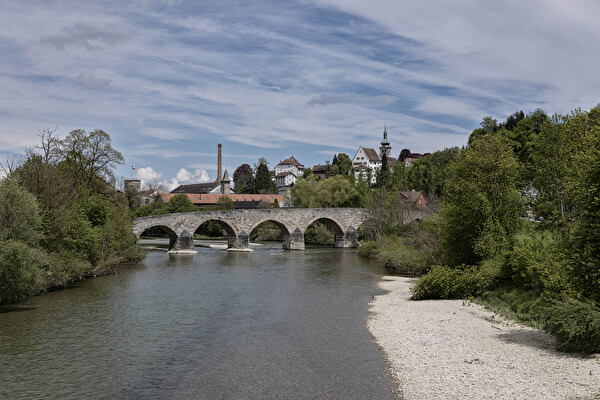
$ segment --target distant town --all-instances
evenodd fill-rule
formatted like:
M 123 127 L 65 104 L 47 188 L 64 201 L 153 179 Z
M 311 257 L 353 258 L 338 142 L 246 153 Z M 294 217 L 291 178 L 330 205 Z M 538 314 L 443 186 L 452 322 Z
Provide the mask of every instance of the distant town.
M 285 199 L 299 179 L 311 174 L 318 180 L 323 180 L 339 173 L 335 169 L 340 165 L 345 163 L 344 173 L 356 180 L 361 180 L 372 186 L 377 183 L 377 176 L 383 167 L 391 169 L 398 165 L 408 168 L 412 167 L 415 161 L 430 154 L 413 153 L 408 149 L 402 149 L 397 157 L 392 157 L 392 149 L 388 136 L 387 128 L 384 124 L 383 136 L 378 151 L 372 147 L 360 146 L 351 160 L 346 153 L 335 154 L 333 160 L 307 167 L 293 155 L 279 162 L 274 168 L 267 171 L 272 185 L 271 193 L 249 193 L 243 182 L 239 182 L 238 175 L 252 174 L 255 179 L 259 168 L 252 169 L 248 164 L 244 164 L 236 169 L 232 181 L 227 170 L 223 171 L 222 144 L 218 144 L 217 159 L 217 176 L 215 181 L 180 185 L 167 193 L 161 186 L 141 188 L 141 180 L 137 179 L 125 180 L 125 191 L 130 194 L 139 195 L 139 206 L 147 206 L 156 202 L 165 204 L 177 194 L 185 194 L 192 203 L 200 209 L 215 206 L 221 197 L 228 197 L 237 209 L 269 208 L 275 201 L 285 207 Z M 426 207 L 426 200 L 423 192 L 401 192 L 409 203 L 415 207 Z M 266 160 L 260 158 L 259 163 L 267 164 Z

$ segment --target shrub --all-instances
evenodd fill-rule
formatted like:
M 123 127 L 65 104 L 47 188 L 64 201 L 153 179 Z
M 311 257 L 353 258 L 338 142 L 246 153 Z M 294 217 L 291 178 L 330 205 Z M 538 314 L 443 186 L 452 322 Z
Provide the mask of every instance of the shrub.
M 35 294 L 38 292 L 40 284 L 40 273 L 39 268 L 44 262 L 45 255 L 41 250 L 27 246 L 25 243 L 17 241 L 9 241 L 4 243 L 0 256 L 0 303 L 13 303 Z
M 485 263 L 481 266 L 461 266 L 453 268 L 445 266 L 435 266 L 425 275 L 420 278 L 412 289 L 413 294 L 411 299 L 415 300 L 434 299 L 456 299 L 474 297 L 493 287 L 497 274 L 497 269 L 493 263 Z
M 547 232 L 528 234 L 520 234 L 516 237 L 512 248 L 504 253 L 501 271 L 501 278 L 505 281 L 525 288 L 539 294 L 545 291 L 553 293 L 558 293 L 564 290 L 564 269 L 560 263 L 561 255 L 556 251 L 557 243 L 553 236 Z
M 378 250 L 378 245 L 377 241 L 369 240 L 364 240 L 366 241 L 362 241 L 358 250 L 358 255 L 360 256 L 370 258 L 368 257 L 373 257 L 377 254 Z
M 412 276 L 419 276 L 427 272 L 434 260 L 428 253 L 418 250 L 414 247 L 406 244 L 406 239 L 402 238 L 398 238 L 390 241 L 380 249 L 376 258 L 383 263 L 386 268 L 392 272 Z
M 572 351 L 592 353 L 600 352 L 600 307 L 594 302 L 588 300 L 583 301 L 572 298 L 564 298 L 562 299 L 549 302 L 549 305 L 543 308 L 543 312 L 546 316 L 545 321 L 545 330 L 551 333 L 555 336 L 557 343 L 557 349 L 565 351 Z

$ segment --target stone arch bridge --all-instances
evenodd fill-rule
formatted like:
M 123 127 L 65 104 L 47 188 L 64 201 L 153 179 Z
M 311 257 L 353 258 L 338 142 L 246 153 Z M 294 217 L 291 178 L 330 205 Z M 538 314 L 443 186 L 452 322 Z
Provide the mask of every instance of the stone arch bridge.
M 333 228 L 335 235 L 335 247 L 358 247 L 357 229 L 368 217 L 368 210 L 360 208 L 283 208 L 277 209 L 203 211 L 195 212 L 166 214 L 136 218 L 132 222 L 133 233 L 138 237 L 147 229 L 154 227 L 160 227 L 170 235 L 169 252 L 184 253 L 194 252 L 193 239 L 193 234 L 202 223 L 209 221 L 217 221 L 228 234 L 228 249 L 245 250 L 249 248 L 249 235 L 255 227 L 266 221 L 274 222 L 283 232 L 283 249 L 305 249 L 304 234 L 309 225 L 318 220 Z

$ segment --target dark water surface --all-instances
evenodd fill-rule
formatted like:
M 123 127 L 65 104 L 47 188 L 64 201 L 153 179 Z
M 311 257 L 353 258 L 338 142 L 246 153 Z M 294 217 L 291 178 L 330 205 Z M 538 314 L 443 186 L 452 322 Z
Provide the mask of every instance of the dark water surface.
M 231 252 L 201 247 L 194 256 L 169 255 L 162 251 L 149 251 L 147 259 L 136 265 L 125 267 L 116 275 L 89 280 L 69 289 L 34 298 L 17 306 L 0 306 L 0 399 L 284 399 L 288 398 L 375 399 L 395 399 L 393 383 L 381 354 L 365 327 L 370 297 L 380 292 L 375 285 L 384 272 L 381 267 L 357 256 L 356 251 L 330 248 L 310 248 L 304 251 L 281 251 L 281 243 L 256 247 L 252 253 Z

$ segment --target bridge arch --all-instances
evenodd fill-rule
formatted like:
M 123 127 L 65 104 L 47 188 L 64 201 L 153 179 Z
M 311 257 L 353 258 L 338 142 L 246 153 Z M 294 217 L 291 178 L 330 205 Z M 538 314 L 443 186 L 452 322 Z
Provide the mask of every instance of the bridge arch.
M 136 239 L 138 239 L 146 232 L 153 229 L 159 229 L 169 236 L 169 249 L 173 248 L 178 238 L 177 234 L 172 228 L 167 225 L 163 224 L 155 224 L 157 225 L 153 225 L 149 226 L 142 231 L 137 234 L 134 231 L 134 234 L 136 234 Z
M 238 236 L 235 228 L 229 223 L 221 219 L 215 218 L 211 218 L 207 218 L 201 219 L 195 222 L 193 230 L 194 233 L 203 225 L 207 223 L 214 222 L 216 223 L 226 232 L 228 240 L 228 247 L 232 247 L 234 246 Z

